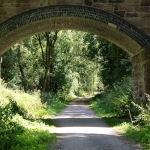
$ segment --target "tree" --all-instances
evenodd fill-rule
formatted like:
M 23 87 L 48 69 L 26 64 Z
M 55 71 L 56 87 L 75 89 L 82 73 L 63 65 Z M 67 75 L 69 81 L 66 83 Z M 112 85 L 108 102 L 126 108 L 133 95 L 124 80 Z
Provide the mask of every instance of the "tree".
M 103 67 L 102 74 L 103 82 L 105 85 L 109 85 L 112 86 L 114 82 L 120 81 L 122 80 L 124 76 L 131 76 L 131 64 L 129 55 L 124 51 L 120 48 L 113 44 L 106 41 L 103 42 L 104 45 L 106 45 L 102 47 L 101 52 L 102 57 L 103 55 L 103 61 L 102 59 L 101 63 Z
M 0 80 L 1 78 L 1 69 L 2 61 L 2 57 L 0 57 Z
M 18 72 L 19 74 L 18 69 L 16 55 L 16 51 L 14 49 L 15 46 L 14 46 L 10 48 L 6 53 L 2 55 L 3 61 L 3 63 L 1 65 L 1 78 L 6 82 L 7 82 L 9 86 L 14 87 L 15 87 L 18 82 Z
M 53 71 L 53 66 L 52 62 L 53 56 L 53 52 L 54 48 L 57 38 L 58 31 L 53 31 L 49 32 L 44 32 L 46 33 L 36 35 L 38 41 L 41 49 L 43 63 L 45 70 L 44 78 L 43 83 L 42 92 L 45 92 L 47 90 L 52 91 L 52 80 L 51 75 Z M 46 41 L 45 48 L 42 43 L 43 43 L 42 40 L 45 40 Z M 49 79 L 49 83 L 48 81 Z M 41 37 L 42 36 L 44 37 Z
M 25 76 L 23 65 L 21 61 L 21 55 L 20 44 L 18 44 L 17 47 L 17 55 L 18 65 L 20 72 L 22 84 L 24 88 L 25 93 L 26 92 L 28 88 L 27 85 L 27 80 Z
M 120 81 L 122 80 L 124 76 L 130 76 L 131 74 L 131 67 L 130 58 L 128 54 L 120 48 L 118 47 L 114 44 L 105 40 L 100 37 L 96 36 L 97 35 L 86 34 L 85 39 L 85 45 L 86 43 L 88 47 L 88 51 L 86 57 L 89 59 L 95 61 L 93 62 L 98 62 L 102 65 L 98 67 L 101 70 L 99 76 L 103 80 L 103 84 L 106 86 L 108 85 L 112 86 L 114 82 Z
M 3 55 L 2 76 L 5 80 L 25 89 L 30 90 L 35 90 L 39 89 L 43 92 L 56 92 L 54 93 L 66 91 L 77 95 L 82 95 L 82 93 L 93 93 L 99 89 L 99 90 L 103 89 L 103 82 L 105 86 L 109 85 L 113 85 L 113 83 L 122 79 L 124 75 L 130 75 L 131 71 L 130 59 L 128 55 L 122 50 L 115 45 L 95 35 L 79 31 L 65 30 L 60 31 L 53 31 L 41 33 L 30 37 L 13 46 L 10 50 Z M 21 64 L 18 68 L 18 63 Z

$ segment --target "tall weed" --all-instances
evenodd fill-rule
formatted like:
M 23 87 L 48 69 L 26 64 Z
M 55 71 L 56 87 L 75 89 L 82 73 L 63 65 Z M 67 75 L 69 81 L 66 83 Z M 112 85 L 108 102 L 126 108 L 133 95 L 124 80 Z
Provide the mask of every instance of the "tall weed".
M 129 78 L 125 78 L 121 81 L 123 82 L 119 82 L 113 85 L 113 87 L 110 87 L 108 88 L 102 93 L 98 96 L 96 97 L 95 102 L 96 100 L 96 104 L 99 108 L 103 108 L 106 112 L 116 114 L 114 115 L 123 117 L 127 115 L 128 115 L 129 112 L 128 112 L 131 106 L 131 79 Z
M 53 99 L 51 96 L 52 102 L 49 106 L 47 103 L 42 103 L 42 100 L 40 96 L 40 93 L 24 93 L 21 91 L 16 90 L 16 91 L 11 90 L 7 88 L 6 84 L 2 83 L 3 84 L 0 84 L 0 134 L 0 150 L 25 150 L 29 149 L 36 150 L 46 150 L 48 142 L 48 146 L 49 145 L 56 141 L 56 135 L 52 134 L 53 130 L 54 127 L 47 125 L 41 121 L 37 121 L 37 120 L 45 115 L 45 114 L 50 116 L 49 111 L 53 105 L 57 106 L 57 102 L 60 100 L 54 101 L 58 98 Z M 62 106 L 62 102 L 60 102 L 61 104 Z M 60 111 L 60 108 L 59 110 L 56 111 Z
M 139 114 L 136 116 L 134 116 L 134 123 L 139 124 L 142 126 L 144 126 L 150 129 L 150 108 L 149 104 L 150 100 L 150 95 L 146 94 L 147 99 L 147 103 L 145 104 L 137 104 L 133 102 L 132 103 L 134 107 L 138 110 Z

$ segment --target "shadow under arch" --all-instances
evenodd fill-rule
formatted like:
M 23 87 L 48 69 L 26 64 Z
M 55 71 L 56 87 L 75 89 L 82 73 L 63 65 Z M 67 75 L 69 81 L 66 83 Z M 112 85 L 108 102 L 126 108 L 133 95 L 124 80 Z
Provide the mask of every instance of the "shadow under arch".
M 1 55 L 16 43 L 31 35 L 46 31 L 55 30 L 61 30 L 68 29 L 84 31 L 98 35 L 103 38 L 115 44 L 120 47 L 127 52 L 130 56 L 134 56 L 143 51 L 143 47 L 145 47 L 149 44 L 150 40 L 148 36 L 143 32 L 132 24 L 120 17 L 116 15 L 110 13 L 103 10 L 92 7 L 80 5 L 52 5 L 50 6 L 42 7 L 30 10 L 17 15 L 10 18 L 1 23 L 0 24 L 0 55 Z

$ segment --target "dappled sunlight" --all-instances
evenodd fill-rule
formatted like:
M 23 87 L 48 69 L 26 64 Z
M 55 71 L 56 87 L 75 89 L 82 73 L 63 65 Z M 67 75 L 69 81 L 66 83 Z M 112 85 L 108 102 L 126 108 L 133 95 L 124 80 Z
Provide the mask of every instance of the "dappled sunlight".
M 56 132 L 58 134 L 72 134 L 70 133 L 77 134 L 85 134 L 86 136 L 89 134 L 99 134 L 114 135 L 114 132 L 112 128 L 111 128 L 104 122 L 99 118 L 89 109 L 87 105 L 71 105 L 65 109 L 61 112 L 60 111 L 59 115 L 52 119 L 56 126 L 57 127 Z M 77 103 L 80 104 L 80 102 Z M 61 121 L 61 125 L 60 123 Z
M 56 132 L 60 134 L 61 133 L 72 133 L 79 134 L 77 133 L 86 134 L 101 134 L 110 135 L 114 135 L 114 133 L 113 133 L 111 128 L 107 127 L 58 127 L 56 131 Z
M 61 114 L 53 119 L 57 127 L 56 132 L 56 133 L 61 134 L 61 133 L 70 134 L 70 133 L 77 134 L 86 134 L 87 137 L 87 134 L 102 134 L 111 135 L 115 134 L 111 132 L 114 130 L 108 126 L 107 125 L 103 123 L 99 124 L 99 122 L 101 119 L 94 115 L 94 113 L 92 111 L 87 114 L 87 106 L 83 105 L 77 106 L 79 105 L 72 105 L 69 107 L 75 111 L 64 110 L 63 113 L 64 114 L 60 113 Z M 57 126 L 57 123 L 60 122 L 62 123 L 61 126 Z M 81 109 L 79 110 L 74 110 L 76 108 Z M 92 123 L 95 122 L 95 124 Z M 84 110 L 82 109 L 85 108 Z
M 75 105 L 70 105 L 62 111 L 54 118 L 51 120 L 53 121 L 55 126 L 56 126 L 56 133 L 59 140 L 57 147 L 57 149 L 66 150 L 66 149 L 75 150 L 109 150 L 107 149 L 116 150 L 138 150 L 136 145 L 134 145 L 123 139 L 122 140 L 122 136 L 118 134 L 115 130 L 107 125 L 104 120 L 98 117 L 91 111 L 87 105 L 81 105 L 79 104 L 83 102 L 79 102 Z
M 87 110 L 87 106 L 85 105 L 70 105 L 69 109 L 65 109 L 63 112 L 63 114 L 60 113 L 59 116 L 54 117 L 57 119 L 62 118 L 97 118 L 99 117 L 96 117 L 94 113 L 92 112 L 89 114 L 87 114 L 86 110 Z M 84 107 L 85 109 L 83 109 Z M 72 111 L 73 110 L 75 111 Z

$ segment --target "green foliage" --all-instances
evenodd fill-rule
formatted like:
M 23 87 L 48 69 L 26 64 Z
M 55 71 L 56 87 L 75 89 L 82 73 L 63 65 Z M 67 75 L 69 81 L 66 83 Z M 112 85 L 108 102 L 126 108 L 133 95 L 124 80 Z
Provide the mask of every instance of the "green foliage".
M 59 98 L 56 102 L 56 98 L 52 101 L 51 105 L 43 104 L 41 101 L 40 94 L 38 93 L 26 94 L 20 91 L 13 91 L 7 88 L 6 89 L 7 84 L 2 83 L 1 85 L 0 83 L 0 94 L 1 92 L 0 99 L 0 150 L 18 150 L 22 149 L 25 150 L 30 149 L 41 150 L 48 149 L 46 148 L 52 146 L 55 141 L 56 143 L 56 135 L 51 133 L 54 132 L 54 127 L 50 125 L 46 125 L 41 121 L 36 119 L 36 118 L 45 116 L 50 117 L 51 114 L 47 114 L 51 111 L 56 114 L 56 112 L 60 111 L 64 106 L 62 102 L 60 102 L 59 104 Z M 53 100 L 52 96 L 51 97 Z M 52 106 L 54 105 L 55 107 Z
M 39 113 L 44 115 L 42 116 L 45 118 L 51 117 L 55 115 L 61 110 L 66 107 L 67 103 L 66 102 L 66 98 L 65 100 L 66 96 L 64 94 L 64 98 L 61 92 L 59 96 L 59 94 L 46 93 L 42 93 L 41 96 L 42 101 L 45 103 L 46 103 L 47 107 L 46 108 L 46 113 L 39 112 Z
M 137 104 L 133 102 L 132 101 L 133 106 L 137 109 L 138 115 L 134 116 L 134 122 L 132 123 L 139 124 L 142 126 L 150 128 L 150 108 L 149 104 L 150 100 L 150 95 L 146 94 L 147 99 L 147 103 L 145 104 Z
M 105 40 L 101 39 L 101 45 L 100 43 L 101 48 L 101 52 L 100 55 L 104 58 L 101 60 L 102 68 L 103 66 L 102 74 L 103 84 L 106 86 L 113 86 L 113 83 L 120 82 L 124 76 L 130 76 L 131 74 L 131 64 L 129 55 L 124 51 L 120 48 L 116 46 L 116 45 Z
M 17 78 L 17 74 L 18 72 L 16 71 L 18 66 L 17 65 L 16 54 L 13 50 L 13 48 L 12 48 L 6 52 L 3 56 L 2 59 L 3 59 L 2 64 L 2 68 L 6 68 L 4 69 L 2 69 L 2 77 L 4 81 L 5 79 L 5 82 L 10 82 L 10 84 L 12 80 L 13 82 L 14 76 L 16 76 L 16 80 L 18 80 Z M 12 69 L 9 68 L 14 68 Z M 16 82 L 15 80 L 14 82 Z M 12 84 L 11 86 L 13 86 Z
M 21 116 L 16 115 L 13 120 L 18 123 L 22 126 L 24 126 L 25 130 L 23 133 L 24 134 L 19 134 L 15 136 L 14 135 L 14 139 L 11 150 L 27 149 L 44 150 L 48 149 L 47 148 L 47 145 L 51 145 L 52 144 L 56 141 L 56 137 L 55 135 L 50 133 L 52 130 L 50 127 L 51 126 L 45 125 L 42 121 L 38 121 L 34 120 L 32 121 L 23 119 Z M 48 144 L 46 144 L 43 143 L 47 143 Z
M 4 93 L 3 95 L 2 93 L 3 99 L 6 99 L 7 101 L 11 100 L 15 103 L 13 103 L 14 107 L 17 107 L 14 109 L 19 109 L 15 111 L 19 112 L 18 113 L 22 115 L 26 118 L 35 118 L 39 116 L 38 111 L 39 113 L 39 110 L 43 108 L 44 105 L 41 102 L 41 100 L 38 94 L 36 93 L 35 92 L 34 96 L 31 94 L 23 93 L 22 91 L 18 91 L 18 90 L 14 92 L 11 90 L 6 89 Z M 1 92 L 1 88 L 0 90 Z
M 102 118 L 106 118 L 106 121 L 109 125 L 114 127 L 125 136 L 132 139 L 137 142 L 141 144 L 144 148 L 145 150 L 149 150 L 150 148 L 150 112 L 149 105 L 150 97 L 148 94 L 147 97 L 147 104 L 135 104 L 135 103 L 131 101 L 131 91 L 130 78 L 123 78 L 125 79 L 121 82 L 123 83 L 115 84 L 112 89 L 108 89 L 101 94 L 94 97 L 90 102 L 90 106 L 93 111 L 99 116 Z M 128 113 L 130 110 L 133 121 L 129 119 L 129 115 Z
M 1 123 L 0 130 L 0 146 L 1 150 L 6 150 L 10 149 L 15 135 L 23 133 L 24 128 L 17 123 L 12 121 L 14 113 L 16 112 L 16 110 L 14 106 L 16 105 L 14 101 L 10 100 L 10 102 L 6 105 L 5 106 L 3 105 L 0 106 L 0 125 Z
M 99 89 L 103 87 L 102 81 L 100 75 L 101 69 L 100 60 L 102 57 L 100 56 L 99 45 L 98 37 L 84 32 L 68 30 L 58 31 L 57 40 L 54 46 L 53 44 L 54 36 L 54 31 L 49 32 L 49 39 L 46 33 L 41 33 L 35 36 L 32 36 L 14 45 L 8 52 L 3 55 L 2 76 L 4 80 L 8 82 L 8 86 L 14 89 L 28 90 L 28 92 L 42 90 L 43 88 L 43 82 L 46 81 L 46 92 L 50 92 L 59 93 L 60 91 L 71 95 L 85 95 L 85 93 L 92 94 Z M 52 45 L 50 46 L 51 51 L 48 53 L 48 46 Z M 18 47 L 20 54 L 18 57 Z M 49 53 L 51 53 L 51 56 L 46 55 Z M 47 80 L 46 80 L 45 75 L 47 75 Z M 47 68 L 47 72 L 44 70 Z M 8 60 L 10 61 L 8 64 Z M 45 67 L 49 66 L 49 68 Z M 47 63 L 50 65 L 45 64 Z
M 150 132 L 149 127 L 145 127 L 138 125 L 136 125 L 136 126 L 132 124 L 127 122 L 125 122 L 115 125 L 115 128 L 122 133 L 123 133 L 123 135 L 131 139 L 132 139 L 144 147 L 145 150 L 149 150 L 150 148 Z
M 127 116 L 128 114 L 128 109 L 130 109 L 131 103 L 131 79 L 129 78 L 124 78 L 122 82 L 119 82 L 113 85 L 113 87 L 107 89 L 102 93 L 98 96 L 97 97 L 95 100 L 96 101 L 94 105 L 99 108 L 103 108 L 106 112 L 115 114 L 117 116 Z

